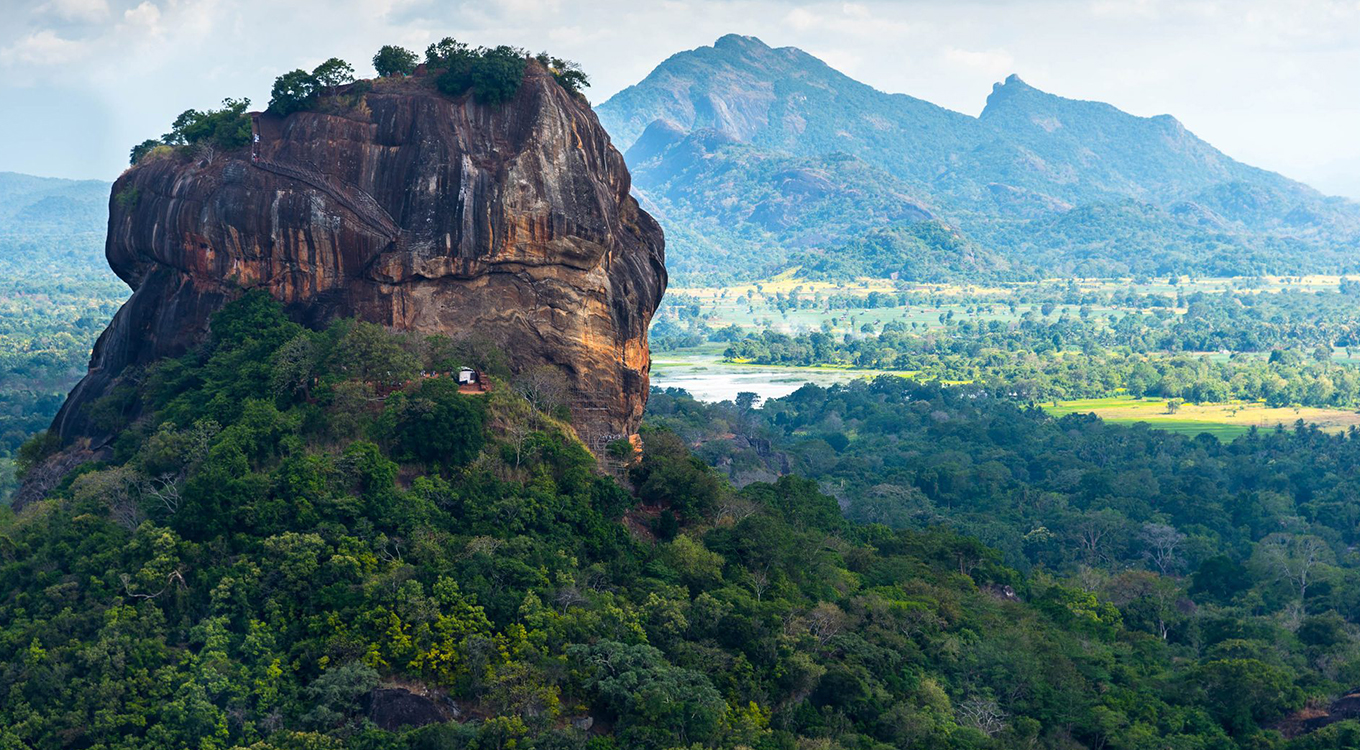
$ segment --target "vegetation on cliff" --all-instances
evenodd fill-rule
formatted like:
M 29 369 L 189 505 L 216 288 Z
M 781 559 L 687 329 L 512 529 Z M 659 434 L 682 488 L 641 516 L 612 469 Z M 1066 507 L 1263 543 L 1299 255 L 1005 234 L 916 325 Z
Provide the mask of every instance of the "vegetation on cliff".
M 533 59 L 546 68 L 557 82 L 576 96 L 588 83 L 588 77 L 576 63 L 541 52 L 535 56 L 519 48 L 503 45 L 492 48 L 472 48 L 449 37 L 427 47 L 424 58 L 427 69 L 436 74 L 435 84 L 440 91 L 453 96 L 470 92 L 481 102 L 495 104 L 509 101 L 519 89 L 528 60 Z M 149 154 L 167 152 L 171 146 L 206 146 L 228 151 L 250 144 L 251 126 L 246 110 L 251 100 L 226 98 L 220 110 L 187 110 L 177 117 L 170 132 L 157 139 L 148 139 L 134 146 L 130 154 L 130 164 L 136 164 Z M 334 100 L 342 88 L 356 82 L 354 68 L 347 61 L 332 57 L 311 70 L 299 69 L 280 74 L 273 83 L 268 111 L 281 116 L 318 107 L 325 95 Z M 418 58 L 414 52 L 394 45 L 384 45 L 371 61 L 380 78 L 414 74 Z M 363 81 L 364 88 L 372 82 Z

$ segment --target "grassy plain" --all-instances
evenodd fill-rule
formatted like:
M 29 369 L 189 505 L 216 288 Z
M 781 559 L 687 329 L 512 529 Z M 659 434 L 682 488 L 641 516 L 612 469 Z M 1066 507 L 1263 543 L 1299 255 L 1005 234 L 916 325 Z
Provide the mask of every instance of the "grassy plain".
M 1290 426 L 1299 420 L 1318 425 L 1324 431 L 1338 432 L 1360 423 L 1360 413 L 1350 410 L 1303 407 L 1270 408 L 1261 403 L 1237 402 L 1206 404 L 1182 404 L 1175 413 L 1169 413 L 1165 399 L 1151 398 L 1136 399 L 1126 396 L 1108 398 L 1061 401 L 1043 408 L 1055 417 L 1073 413 L 1092 413 L 1108 422 L 1127 424 L 1143 422 L 1154 428 L 1189 434 L 1207 432 L 1227 441 L 1247 432 L 1254 426 L 1260 429 L 1272 429 L 1279 425 Z

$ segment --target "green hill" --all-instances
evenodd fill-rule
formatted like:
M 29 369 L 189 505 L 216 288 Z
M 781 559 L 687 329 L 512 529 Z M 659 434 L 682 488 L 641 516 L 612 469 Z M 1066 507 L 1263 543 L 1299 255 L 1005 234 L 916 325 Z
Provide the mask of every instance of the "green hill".
M 713 247 L 737 246 L 753 256 L 727 271 L 739 275 L 784 263 L 790 249 L 814 246 L 830 252 L 866 229 L 918 220 L 878 208 L 902 195 L 1019 268 L 1062 270 L 1090 265 L 1091 243 L 1071 243 L 1051 226 L 1070 210 L 1086 210 L 1078 222 L 1106 235 L 1112 245 L 1099 267 L 1115 272 L 1258 272 L 1353 271 L 1360 266 L 1360 204 L 1327 196 L 1282 176 L 1237 162 L 1189 132 L 1171 116 L 1136 117 L 1103 103 L 1072 100 L 1039 91 L 1013 76 L 995 86 L 980 117 L 973 118 L 905 95 L 880 93 L 794 48 L 773 49 L 754 38 L 728 35 L 714 44 L 671 56 L 643 80 L 597 107 L 598 114 L 638 172 L 637 190 L 663 208 L 662 221 L 674 239 L 668 256 L 679 276 L 714 274 Z M 750 165 L 815 165 L 826 158 L 863 167 L 835 171 L 836 190 L 803 198 L 796 231 L 769 231 L 766 196 L 780 190 L 786 172 Z M 655 148 L 646 135 L 655 122 L 670 143 L 684 144 L 690 138 L 723 146 Z M 863 205 L 847 211 L 838 204 L 849 194 L 864 195 Z M 1144 257 L 1149 244 L 1173 246 L 1153 260 Z

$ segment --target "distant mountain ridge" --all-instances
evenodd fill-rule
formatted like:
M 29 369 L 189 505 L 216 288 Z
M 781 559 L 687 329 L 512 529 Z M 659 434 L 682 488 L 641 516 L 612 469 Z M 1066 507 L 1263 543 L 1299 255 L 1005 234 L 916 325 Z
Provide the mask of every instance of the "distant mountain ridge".
M 904 94 L 887 94 L 854 80 L 795 47 L 772 48 L 752 37 L 727 35 L 713 45 L 673 55 L 642 80 L 600 105 L 596 112 L 628 159 L 638 192 L 655 205 L 674 241 L 670 256 L 674 272 L 685 275 L 756 274 L 810 249 L 834 254 L 863 233 L 913 220 L 939 219 L 1013 262 L 1005 272 L 1103 274 L 1229 271 L 1240 274 L 1355 270 L 1360 204 L 1328 196 L 1280 175 L 1235 161 L 1187 130 L 1173 116 L 1136 117 L 1105 103 L 1067 99 L 1040 91 L 1013 75 L 995 86 L 980 117 L 971 117 Z M 1080 209 L 1083 241 L 1073 242 L 1051 225 L 1066 213 Z M 820 193 L 789 199 L 789 170 L 802 174 L 795 182 L 828 184 Z M 770 223 L 772 196 L 784 196 L 774 208 L 789 221 Z M 1103 229 L 1108 236 L 1120 242 L 1091 242 Z M 911 215 L 896 217 L 898 203 Z
M 75 180 L 42 177 L 10 172 L 0 172 L 0 236 L 25 237 L 40 235 L 94 232 L 102 234 L 106 228 L 110 183 L 98 180 Z

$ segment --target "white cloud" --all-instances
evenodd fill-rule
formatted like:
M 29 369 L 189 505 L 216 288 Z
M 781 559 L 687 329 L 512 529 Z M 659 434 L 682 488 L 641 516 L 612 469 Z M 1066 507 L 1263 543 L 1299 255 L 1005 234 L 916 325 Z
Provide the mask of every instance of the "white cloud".
M 819 15 L 806 8 L 800 7 L 791 10 L 786 14 L 784 20 L 786 24 L 800 31 L 804 31 L 816 28 L 820 26 L 824 23 L 824 19 Z
M 38 8 L 38 12 L 50 15 L 68 21 L 91 23 L 97 23 L 103 21 L 109 16 L 110 10 L 107 0 L 51 0 Z
M 788 11 L 783 18 L 785 24 L 800 32 L 817 32 L 855 37 L 890 39 L 914 30 L 913 24 L 895 15 L 891 7 L 871 7 L 867 3 L 824 3 L 815 7 L 798 6 Z
M 1091 11 L 1093 15 L 1122 19 L 1155 19 L 1161 16 L 1162 10 L 1160 0 L 1095 0 L 1091 5 Z
M 53 30 L 42 30 L 27 35 L 12 45 L 0 50 L 0 62 L 6 65 L 57 66 L 66 64 L 83 58 L 87 50 L 86 46 L 80 42 L 62 38 Z
M 161 9 L 149 0 L 145 0 L 138 5 L 125 11 L 123 15 L 124 23 L 130 27 L 144 31 L 153 35 L 160 35 L 163 31 L 161 24 Z
M 0 101 L 22 92 L 30 106 L 60 87 L 69 92 L 62 111 L 71 118 L 82 94 L 108 145 L 107 160 L 94 166 L 87 152 L 78 160 L 58 140 L 27 139 L 0 117 L 0 169 L 110 177 L 124 165 L 128 145 L 162 131 L 183 108 L 215 106 L 224 96 L 247 96 L 262 105 L 275 74 L 337 55 L 363 72 L 377 47 L 392 42 L 418 50 L 447 33 L 474 44 L 509 43 L 578 60 L 593 79 L 589 97 L 597 103 L 638 80 L 666 57 L 733 33 L 757 36 L 772 46 L 797 46 L 877 89 L 910 95 L 976 115 L 993 83 L 1016 71 L 1032 85 L 1063 96 L 1104 101 L 1139 115 L 1172 113 L 1198 134 L 1236 158 L 1294 176 L 1360 195 L 1360 180 L 1346 178 L 1360 154 L 1353 135 L 1360 127 L 1360 0 L 575 0 L 141 0 L 1 0 L 0 67 L 16 72 L 0 78 Z
M 1003 49 L 996 49 L 980 51 L 975 51 L 949 46 L 944 49 L 943 57 L 949 64 L 978 71 L 993 77 L 1002 77 L 1014 71 L 1015 61 L 1012 55 Z

